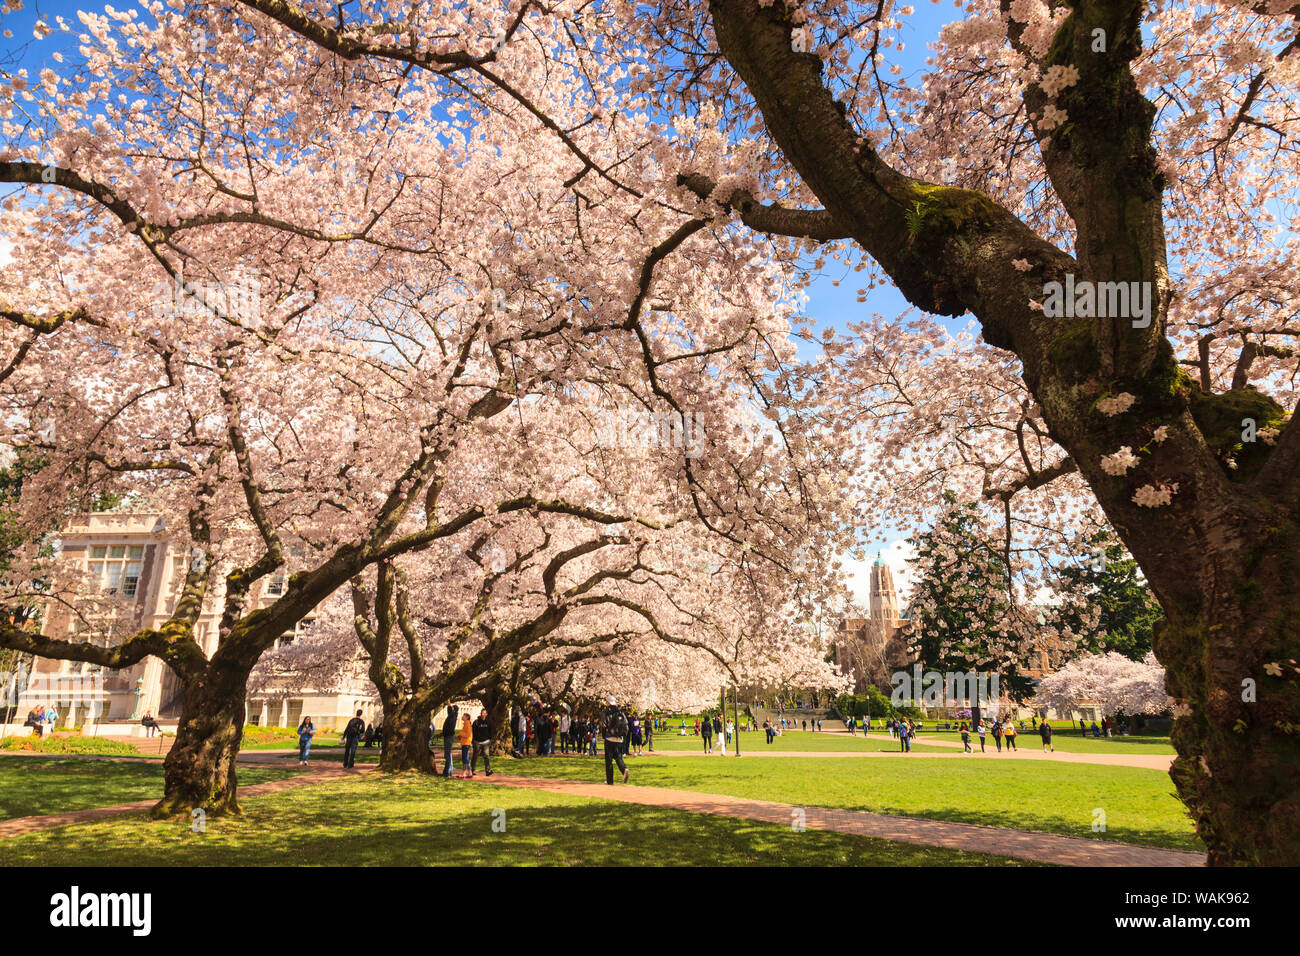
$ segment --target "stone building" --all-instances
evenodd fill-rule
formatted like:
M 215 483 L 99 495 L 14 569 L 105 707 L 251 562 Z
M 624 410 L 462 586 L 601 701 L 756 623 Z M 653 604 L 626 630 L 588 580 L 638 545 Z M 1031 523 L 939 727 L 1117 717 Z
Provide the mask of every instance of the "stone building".
M 840 622 L 835 639 L 836 661 L 842 672 L 853 675 L 856 691 L 860 692 L 873 683 L 883 688 L 888 686 L 888 675 L 891 665 L 902 664 L 896 635 L 906 618 L 902 614 L 891 568 L 879 553 L 870 570 L 868 618 L 849 618 Z
M 87 574 L 84 602 L 72 601 L 79 614 L 61 602 L 48 602 L 43 620 L 43 633 L 51 638 L 86 640 L 109 646 L 141 628 L 163 625 L 177 604 L 190 554 L 169 539 L 162 516 L 149 513 L 105 512 L 76 515 L 60 534 L 59 562 L 69 562 Z M 112 671 L 89 663 L 37 658 L 32 669 L 31 691 L 18 698 L 22 714 L 36 703 L 54 702 L 62 727 L 119 722 L 137 725 L 147 711 L 162 723 L 179 718 L 183 701 L 180 680 L 157 658 L 149 657 L 127 668 Z M 309 714 L 319 729 L 339 728 L 360 708 L 368 720 L 378 718 L 378 701 L 368 681 L 343 677 L 335 687 L 279 695 L 272 689 L 248 701 L 247 722 L 271 726 L 296 726 L 302 715 Z M 218 575 L 193 633 L 209 657 L 216 648 L 223 588 Z M 289 566 L 259 581 L 252 599 L 265 606 L 282 594 L 298 549 L 289 547 Z M 282 646 L 300 637 L 312 624 L 310 616 L 279 639 Z

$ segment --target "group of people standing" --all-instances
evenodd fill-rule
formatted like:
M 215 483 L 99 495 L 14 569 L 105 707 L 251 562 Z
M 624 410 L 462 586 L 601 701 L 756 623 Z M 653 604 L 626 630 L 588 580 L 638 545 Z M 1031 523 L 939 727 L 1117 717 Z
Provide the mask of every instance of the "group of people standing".
M 594 716 L 572 716 L 566 711 L 555 714 L 545 705 L 541 705 L 531 714 L 521 711 L 515 721 L 513 737 L 513 756 L 530 756 L 535 746 L 537 756 L 554 756 L 558 742 L 559 753 L 596 756 L 602 737 L 600 719 Z M 657 720 L 649 715 L 641 715 L 634 711 L 625 716 L 628 731 L 621 737 L 621 756 L 640 756 L 646 751 L 653 752 L 654 734 Z
M 920 722 L 914 723 L 910 717 L 905 717 L 900 719 L 889 719 L 885 723 L 891 737 L 896 737 L 900 742 L 901 753 L 910 753 L 912 741 L 923 726 Z
M 772 743 L 777 736 L 783 736 L 786 732 L 798 729 L 801 725 L 803 731 L 821 732 L 823 728 L 821 719 L 803 720 L 797 724 L 795 720 L 780 716 L 775 722 L 769 718 L 764 720 L 763 726 L 768 744 Z
M 995 718 L 991 727 L 982 719 L 973 727 L 964 721 L 960 724 L 959 729 L 965 753 L 974 752 L 970 742 L 972 732 L 978 735 L 982 753 L 986 751 L 986 738 L 991 729 L 997 751 L 1002 752 L 1004 743 L 1008 751 L 1016 751 L 1019 732 L 1016 722 L 1009 718 L 1005 720 Z M 1051 726 L 1046 720 L 1037 726 L 1044 752 L 1054 752 Z
M 731 741 L 735 726 L 731 721 L 724 721 L 716 715 L 711 718 L 705 718 L 699 722 L 700 732 L 706 754 L 713 753 L 715 740 L 717 741 L 718 751 L 723 756 L 727 756 L 727 746 Z
M 469 778 L 475 775 L 479 758 L 483 759 L 486 776 L 493 775 L 490 759 L 493 735 L 493 728 L 486 708 L 480 708 L 477 718 L 472 718 L 468 710 L 462 713 L 457 705 L 450 705 L 441 728 L 444 762 L 442 775 L 449 778 L 454 775 L 454 763 L 453 754 L 455 747 L 459 745 L 462 777 Z

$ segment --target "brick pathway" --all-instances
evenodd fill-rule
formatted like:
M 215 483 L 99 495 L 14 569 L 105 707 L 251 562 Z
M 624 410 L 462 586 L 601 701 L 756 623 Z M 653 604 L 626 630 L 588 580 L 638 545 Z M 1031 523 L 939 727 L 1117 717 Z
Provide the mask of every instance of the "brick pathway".
M 105 818 L 148 809 L 158 802 L 156 798 L 126 804 L 69 812 L 23 817 L 0 821 L 0 839 L 67 825 L 93 822 Z M 358 767 L 354 771 L 345 771 L 341 767 L 317 770 L 309 769 L 292 777 L 238 788 L 239 798 L 270 794 L 301 786 L 318 784 L 353 778 L 358 774 L 372 771 L 373 767 Z M 134 762 L 133 758 L 102 758 L 126 762 Z M 253 763 L 263 762 L 254 759 Z
M 473 778 L 490 784 L 531 789 L 787 825 L 791 825 L 801 811 L 807 828 L 959 850 L 988 853 L 1038 862 L 1077 866 L 1203 867 L 1203 854 L 1027 831 L 845 810 L 829 809 L 655 787 L 608 785 L 551 779 L 514 777 L 498 772 L 491 777 Z

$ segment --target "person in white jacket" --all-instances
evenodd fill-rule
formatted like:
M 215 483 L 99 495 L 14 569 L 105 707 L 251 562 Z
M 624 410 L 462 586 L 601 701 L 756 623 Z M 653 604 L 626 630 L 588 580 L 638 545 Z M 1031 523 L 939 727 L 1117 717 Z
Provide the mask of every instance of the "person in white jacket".
M 566 712 L 562 712 L 560 717 L 558 727 L 562 753 L 568 754 L 569 750 L 571 722 L 571 716 Z

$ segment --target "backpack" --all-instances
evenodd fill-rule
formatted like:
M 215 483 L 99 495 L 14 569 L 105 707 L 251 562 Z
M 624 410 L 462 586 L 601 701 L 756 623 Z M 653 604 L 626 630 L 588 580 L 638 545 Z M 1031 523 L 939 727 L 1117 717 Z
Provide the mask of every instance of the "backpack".
M 602 736 L 609 738 L 622 738 L 627 736 L 628 730 L 627 717 L 620 711 L 616 710 L 612 713 L 607 711 L 602 722 Z

